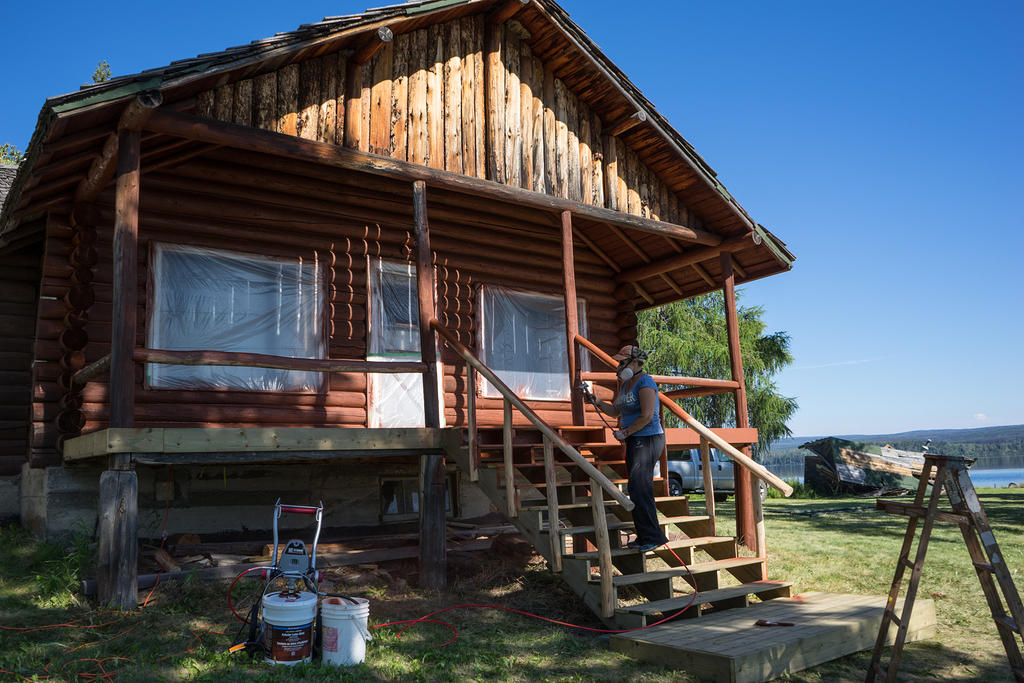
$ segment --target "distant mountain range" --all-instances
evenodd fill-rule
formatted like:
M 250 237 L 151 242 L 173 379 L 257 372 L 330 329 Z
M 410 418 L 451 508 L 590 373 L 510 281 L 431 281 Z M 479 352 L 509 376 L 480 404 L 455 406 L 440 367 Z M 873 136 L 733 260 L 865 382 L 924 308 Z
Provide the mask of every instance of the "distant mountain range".
M 1009 425 L 968 429 L 917 430 L 891 434 L 867 435 L 863 434 L 810 436 L 794 437 L 782 439 L 772 445 L 771 451 L 763 459 L 765 463 L 792 464 L 802 463 L 807 451 L 798 449 L 802 444 L 830 436 L 870 444 L 889 445 L 902 450 L 921 451 L 928 440 L 933 440 L 928 446 L 929 452 L 947 455 L 955 455 L 984 460 L 987 466 L 1016 466 L 1024 457 L 1024 425 Z

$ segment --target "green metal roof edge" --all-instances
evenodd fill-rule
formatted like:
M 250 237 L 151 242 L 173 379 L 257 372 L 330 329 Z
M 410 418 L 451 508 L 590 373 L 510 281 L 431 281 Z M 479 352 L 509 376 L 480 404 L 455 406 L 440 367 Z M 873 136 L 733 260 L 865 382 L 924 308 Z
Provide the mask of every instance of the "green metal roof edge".
M 776 238 L 761 225 L 755 222 L 754 225 L 754 231 L 760 238 L 763 244 L 765 244 L 776 258 L 788 269 L 792 268 L 795 259 L 791 258 L 787 253 L 780 248 L 776 241 Z
M 159 88 L 162 83 L 162 79 L 154 77 L 143 81 L 138 81 L 83 97 L 51 106 L 52 111 L 58 115 L 73 111 L 90 105 L 99 104 L 115 100 L 144 91 Z
M 468 4 L 468 0 L 437 0 L 434 2 L 429 2 L 419 6 L 407 8 L 405 12 L 407 16 L 415 16 L 463 4 Z

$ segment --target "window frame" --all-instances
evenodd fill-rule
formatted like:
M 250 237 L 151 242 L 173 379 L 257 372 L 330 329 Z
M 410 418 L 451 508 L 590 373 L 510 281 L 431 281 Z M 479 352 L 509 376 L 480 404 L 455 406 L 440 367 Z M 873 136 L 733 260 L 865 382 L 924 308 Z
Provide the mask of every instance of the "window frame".
M 147 268 L 144 335 L 147 345 L 152 342 L 156 322 L 157 272 L 157 252 L 163 246 L 180 249 L 207 250 L 221 252 L 234 256 L 255 260 L 292 263 L 307 256 L 300 254 L 276 256 L 244 249 L 226 249 L 222 245 L 192 242 L 174 242 L 162 240 L 150 240 L 147 246 Z M 187 387 L 172 387 L 155 385 L 151 381 L 147 367 L 148 363 L 143 363 L 143 388 L 148 391 L 226 392 L 265 395 L 302 396 L 324 396 L 330 392 L 330 372 L 317 372 L 322 377 L 317 390 L 294 389 L 264 390 L 239 387 L 214 388 L 201 386 Z M 317 360 L 326 360 L 330 358 L 330 331 L 332 323 L 328 271 L 329 263 L 317 257 L 320 252 L 314 252 L 308 257 L 318 272 L 318 278 L 322 284 L 319 302 L 320 318 L 319 340 L 323 349 L 323 357 Z
M 378 518 L 381 523 L 396 523 L 412 521 L 419 518 L 419 500 L 416 504 L 417 510 L 408 512 L 386 513 L 386 501 L 383 495 L 383 487 L 388 482 L 399 482 L 403 484 L 403 488 L 410 482 L 418 494 L 419 486 L 419 475 L 412 474 L 406 475 L 396 474 L 387 476 L 379 476 L 377 483 L 378 505 Z M 453 519 L 459 516 L 459 487 L 460 478 L 457 472 L 446 472 L 446 504 L 445 513 L 446 519 Z

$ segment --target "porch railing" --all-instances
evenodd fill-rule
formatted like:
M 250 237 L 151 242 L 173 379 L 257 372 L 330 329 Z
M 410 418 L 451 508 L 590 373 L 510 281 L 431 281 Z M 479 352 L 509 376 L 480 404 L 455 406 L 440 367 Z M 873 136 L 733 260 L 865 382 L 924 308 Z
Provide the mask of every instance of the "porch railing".
M 702 467 L 704 474 L 705 495 L 709 517 L 714 518 L 713 488 L 710 481 L 709 454 L 707 444 L 712 444 L 745 470 L 780 491 L 787 497 L 793 494 L 792 487 L 694 418 L 673 400 L 677 398 L 730 392 L 738 388 L 738 383 L 734 381 L 681 377 L 677 378 L 654 376 L 655 381 L 664 384 L 683 384 L 693 388 L 664 393 L 659 391 L 659 402 L 684 423 L 700 435 L 701 443 Z M 766 556 L 766 545 L 762 505 L 756 487 L 752 487 L 753 491 L 752 499 L 755 525 L 755 550 L 760 557 Z M 583 336 L 577 335 L 574 340 L 608 366 L 614 368 L 619 364 L 610 356 Z M 707 393 L 694 393 L 698 391 Z
M 504 408 L 503 432 L 504 466 L 507 514 L 511 518 L 516 517 L 512 431 L 512 407 L 516 409 L 542 433 L 544 458 L 549 537 L 551 541 L 552 567 L 554 571 L 561 571 L 561 540 L 558 533 L 558 503 L 555 481 L 554 447 L 566 455 L 591 481 L 591 502 L 594 521 L 594 534 L 600 568 L 602 613 L 606 617 L 613 616 L 615 599 L 612 577 L 611 544 L 604 501 L 605 492 L 626 510 L 632 510 L 634 505 L 622 491 L 576 449 L 559 436 L 550 426 L 531 409 L 487 366 L 481 361 L 448 330 L 436 320 L 430 320 L 430 326 L 467 364 L 470 369 L 486 378 L 502 395 Z M 472 383 L 466 388 L 470 407 L 474 405 L 475 388 Z
M 133 361 L 143 363 L 200 366 L 222 366 L 253 367 L 294 371 L 339 373 L 356 372 L 385 373 L 425 373 L 426 365 L 421 362 L 366 361 L 358 359 L 311 359 L 238 352 L 211 351 L 207 350 L 183 351 L 137 348 L 133 352 Z M 98 360 L 84 367 L 73 375 L 73 384 L 84 384 L 108 373 L 111 366 L 111 355 L 107 354 Z

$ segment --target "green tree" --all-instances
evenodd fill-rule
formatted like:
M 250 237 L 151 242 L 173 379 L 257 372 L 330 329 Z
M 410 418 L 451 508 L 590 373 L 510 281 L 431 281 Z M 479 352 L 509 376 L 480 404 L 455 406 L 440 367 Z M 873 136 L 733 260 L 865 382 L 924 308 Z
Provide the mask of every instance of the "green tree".
M 109 63 L 105 60 L 100 60 L 92 75 L 92 81 L 95 83 L 100 83 L 109 80 L 111 77 L 111 71 Z
M 19 165 L 23 155 L 13 144 L 6 143 L 0 146 L 0 164 L 11 165 Z
M 723 293 L 719 291 L 645 311 L 638 316 L 638 342 L 651 353 L 644 368 L 650 373 L 724 379 L 731 378 L 731 372 Z M 759 430 L 759 443 L 754 446 L 755 457 L 765 453 L 773 441 L 792 435 L 787 423 L 798 407 L 795 398 L 782 396 L 773 379 L 781 369 L 792 362 L 788 335 L 784 332 L 766 333 L 763 308 L 738 306 L 739 331 L 751 425 Z M 734 426 L 736 422 L 734 396 L 730 393 L 681 400 L 681 406 L 697 419 L 710 427 Z M 668 416 L 675 423 L 675 416 Z

